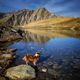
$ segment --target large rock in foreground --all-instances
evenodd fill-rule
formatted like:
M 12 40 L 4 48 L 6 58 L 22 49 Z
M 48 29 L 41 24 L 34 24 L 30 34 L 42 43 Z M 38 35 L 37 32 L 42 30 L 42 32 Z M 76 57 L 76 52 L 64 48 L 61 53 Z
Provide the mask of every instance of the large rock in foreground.
M 34 68 L 30 67 L 32 66 L 26 65 L 18 65 L 20 66 L 13 67 L 6 70 L 6 76 L 12 79 L 16 79 L 14 80 L 19 79 L 32 79 L 36 77 L 35 75 L 35 71 Z

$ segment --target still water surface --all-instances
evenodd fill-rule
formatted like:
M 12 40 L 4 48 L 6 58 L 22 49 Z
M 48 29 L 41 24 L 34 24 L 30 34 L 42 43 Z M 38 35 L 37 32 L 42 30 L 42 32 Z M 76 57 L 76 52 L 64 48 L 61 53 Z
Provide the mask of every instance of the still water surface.
M 8 46 L 8 48 L 15 48 L 17 49 L 16 54 L 17 57 L 16 60 L 19 64 L 22 63 L 23 63 L 22 58 L 25 54 L 30 54 L 28 53 L 35 54 L 35 52 L 39 52 L 39 51 L 41 52 L 41 56 L 39 62 L 38 60 L 38 64 L 40 62 L 42 62 L 48 59 L 48 58 L 53 56 L 53 58 L 54 60 L 59 59 L 70 59 L 74 57 L 78 58 L 79 57 L 80 59 L 80 38 L 67 37 L 59 38 L 61 37 L 50 38 L 46 36 L 34 35 L 30 36 L 32 35 L 26 35 L 29 36 L 25 39 L 27 40 L 22 40 L 18 42 L 16 42 Z

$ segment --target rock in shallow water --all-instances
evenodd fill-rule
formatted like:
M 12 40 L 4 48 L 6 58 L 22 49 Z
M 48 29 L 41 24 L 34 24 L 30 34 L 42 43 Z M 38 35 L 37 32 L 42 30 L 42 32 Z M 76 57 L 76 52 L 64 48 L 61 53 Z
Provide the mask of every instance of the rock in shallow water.
M 19 79 L 31 79 L 37 77 L 35 76 L 35 72 L 34 68 L 30 67 L 32 66 L 26 65 L 18 65 L 20 66 L 13 67 L 6 70 L 6 76 L 12 79 L 16 79 L 14 80 Z

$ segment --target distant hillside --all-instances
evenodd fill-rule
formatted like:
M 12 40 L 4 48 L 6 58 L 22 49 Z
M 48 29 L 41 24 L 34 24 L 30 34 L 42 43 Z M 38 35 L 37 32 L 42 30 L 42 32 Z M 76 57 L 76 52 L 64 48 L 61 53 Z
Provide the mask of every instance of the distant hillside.
M 49 12 L 47 9 L 43 8 L 39 8 L 35 10 L 29 10 L 27 9 L 21 10 L 14 12 L 9 13 L 5 13 L 5 17 L 3 17 L 4 12 L 3 14 L 0 14 L 0 25 L 13 26 L 20 25 L 24 25 L 29 23 L 35 21 L 46 19 L 50 18 L 55 17 L 55 15 Z
M 62 29 L 63 30 L 80 30 L 80 18 L 76 18 L 64 17 L 58 17 L 57 15 L 57 17 L 43 20 L 33 22 L 28 24 L 24 26 L 23 27 L 23 28 L 32 29 L 45 29 L 50 30 L 48 29 L 52 30 L 50 29 L 56 30 L 54 29 L 58 30 Z

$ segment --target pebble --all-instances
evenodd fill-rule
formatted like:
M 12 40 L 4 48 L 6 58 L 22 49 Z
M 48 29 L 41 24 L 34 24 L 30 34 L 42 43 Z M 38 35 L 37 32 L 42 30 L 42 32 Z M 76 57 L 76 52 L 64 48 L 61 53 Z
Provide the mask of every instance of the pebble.
M 47 70 L 48 69 L 44 68 L 43 67 L 42 72 L 47 72 Z

